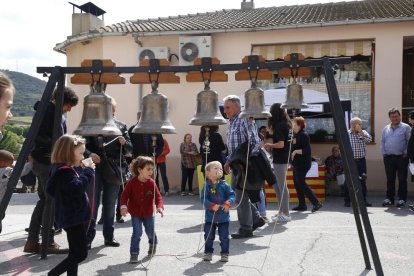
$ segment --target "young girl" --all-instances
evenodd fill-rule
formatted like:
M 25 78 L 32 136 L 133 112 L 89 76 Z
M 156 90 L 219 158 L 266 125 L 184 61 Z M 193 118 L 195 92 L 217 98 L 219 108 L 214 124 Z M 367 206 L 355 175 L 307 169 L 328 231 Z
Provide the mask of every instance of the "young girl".
M 163 210 L 164 210 L 162 197 L 152 177 L 154 172 L 154 163 L 153 159 L 149 157 L 140 156 L 133 160 L 131 164 L 132 168 L 132 172 L 135 176 L 129 180 L 121 196 L 120 202 L 121 206 L 121 215 L 125 217 L 128 212 L 131 214 L 131 218 L 133 230 L 130 247 L 130 263 L 137 263 L 140 249 L 140 242 L 142 234 L 142 225 L 144 225 L 146 233 L 148 237 L 149 245 L 148 255 L 153 256 L 156 250 L 157 238 L 154 228 L 154 204 L 156 207 L 157 213 L 160 213 L 163 218 Z
M 1 133 L 1 129 L 5 124 L 12 116 L 11 109 L 13 102 L 13 98 L 15 90 L 14 86 L 12 82 L 7 76 L 0 72 L 0 141 L 3 136 Z
M 55 206 L 55 221 L 58 227 L 64 229 L 67 233 L 67 238 L 69 246 L 69 253 L 66 259 L 65 259 L 49 272 L 48 275 L 60 275 L 67 271 L 67 275 L 77 275 L 78 268 L 78 264 L 86 258 L 88 250 L 87 245 L 86 231 L 87 223 L 90 218 L 90 212 L 89 201 L 86 192 L 87 186 L 93 178 L 95 165 L 92 161 L 88 162 L 82 162 L 85 149 L 85 139 L 79 136 L 71 135 L 64 135 L 57 140 L 52 151 L 51 160 L 52 165 L 49 178 L 47 184 L 47 192 L 54 198 Z M 82 166 L 83 170 L 76 171 L 82 171 L 79 175 L 73 168 Z
M 230 207 L 235 203 L 235 193 L 227 183 L 220 178 L 223 176 L 223 171 L 221 163 L 218 161 L 212 161 L 205 166 L 207 180 L 200 195 L 202 201 L 206 210 L 205 213 L 204 237 L 205 241 L 205 251 L 203 259 L 205 261 L 212 261 L 213 245 L 215 237 L 216 228 L 218 228 L 218 232 L 221 249 L 221 262 L 228 262 L 229 248 L 229 223 L 230 219 L 229 212 Z

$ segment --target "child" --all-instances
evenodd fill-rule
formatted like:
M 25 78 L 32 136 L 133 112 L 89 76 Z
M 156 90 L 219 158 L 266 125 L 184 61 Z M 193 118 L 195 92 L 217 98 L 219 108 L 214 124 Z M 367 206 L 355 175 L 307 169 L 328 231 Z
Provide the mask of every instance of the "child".
M 67 238 L 69 246 L 69 253 L 67 257 L 50 271 L 47 275 L 62 275 L 65 271 L 69 275 L 77 275 L 78 264 L 87 258 L 88 246 L 86 234 L 87 223 L 90 218 L 91 212 L 88 198 L 86 192 L 86 188 L 94 176 L 94 171 L 95 165 L 90 159 L 82 162 L 85 149 L 85 139 L 79 136 L 71 135 L 62 135 L 56 142 L 52 150 L 51 161 L 52 164 L 49 178 L 47 184 L 46 191 L 54 198 L 55 206 L 55 222 L 59 228 L 63 228 L 67 233 Z M 75 171 L 74 167 L 80 167 L 84 168 Z
M 235 201 L 235 193 L 225 181 L 220 178 L 223 176 L 223 171 L 221 163 L 218 161 L 212 161 L 207 164 L 205 169 L 207 181 L 203 187 L 200 197 L 205 206 L 205 219 L 204 232 L 205 246 L 204 261 L 212 261 L 213 245 L 215 237 L 216 228 L 218 228 L 219 237 L 221 249 L 221 262 L 228 262 L 229 248 L 229 220 L 230 222 L 229 209 Z
M 133 160 L 131 164 L 134 177 L 129 180 L 121 196 L 120 202 L 121 208 L 121 215 L 125 217 L 128 212 L 131 214 L 131 219 L 133 230 L 130 247 L 130 263 L 137 263 L 140 249 L 140 242 L 142 234 L 142 225 L 144 225 L 149 243 L 148 255 L 150 256 L 154 255 L 156 251 L 157 237 L 154 228 L 154 204 L 156 207 L 157 213 L 160 213 L 163 218 L 163 210 L 164 210 L 162 197 L 152 177 L 154 172 L 154 160 L 150 157 L 140 156 Z

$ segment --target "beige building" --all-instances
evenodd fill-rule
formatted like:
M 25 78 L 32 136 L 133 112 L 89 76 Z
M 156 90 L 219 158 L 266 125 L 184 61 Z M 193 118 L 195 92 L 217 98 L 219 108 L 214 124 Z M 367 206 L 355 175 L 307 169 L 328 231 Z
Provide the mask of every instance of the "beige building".
M 238 9 L 154 19 L 128 21 L 106 26 L 100 18 L 104 11 L 92 5 L 87 12 L 78 13 L 74 9 L 72 35 L 62 42 L 56 45 L 55 50 L 67 55 L 67 66 L 79 66 L 84 59 L 111 59 L 118 66 L 139 66 L 139 55 L 146 56 L 150 50 L 156 58 L 168 58 L 171 65 L 192 65 L 192 58 L 206 56 L 217 57 L 223 64 L 240 63 L 243 57 L 252 54 L 261 54 L 268 60 L 277 60 L 292 52 L 301 52 L 308 58 L 352 56 L 352 63 L 339 68 L 335 76 L 341 98 L 350 99 L 353 114 L 363 119 L 364 127 L 374 136 L 374 142 L 367 146 L 368 180 L 368 192 L 384 192 L 386 185 L 385 175 L 380 148 L 380 139 L 383 127 L 388 123 L 387 110 L 392 107 L 403 109 L 405 114 L 414 107 L 412 94 L 414 90 L 413 56 L 414 50 L 414 7 L 411 0 L 390 1 L 386 0 L 366 0 L 358 1 L 308 5 L 260 8 L 255 9 L 252 2 L 242 2 L 242 8 Z M 203 89 L 202 83 L 186 83 L 185 73 L 176 73 L 181 79 L 180 84 L 160 84 L 159 91 L 169 98 L 169 117 L 178 133 L 174 135 L 165 135 L 172 150 L 166 161 L 172 190 L 178 190 L 181 179 L 179 145 L 182 141 L 185 133 L 192 133 L 194 142 L 198 143 L 199 128 L 188 124 L 196 110 L 196 94 Z M 108 85 L 107 93 L 116 98 L 119 107 L 115 116 L 129 126 L 135 123 L 136 113 L 140 108 L 140 98 L 151 91 L 149 85 L 137 85 L 129 83 L 130 75 L 124 74 L 126 85 Z M 328 155 L 333 144 L 334 134 L 332 119 L 309 119 L 311 127 L 309 131 L 315 138 L 320 129 L 326 130 L 325 142 L 316 142 L 312 144 L 313 155 L 319 156 L 322 160 Z M 251 83 L 247 81 L 235 81 L 234 72 L 228 70 L 229 82 L 211 83 L 211 88 L 219 93 L 220 99 L 230 94 L 242 95 Z M 312 68 L 311 76 L 298 79 L 305 88 L 316 90 L 326 93 L 323 72 L 320 68 Z M 276 88 L 292 80 L 282 78 L 274 70 L 273 80 L 259 83 L 265 89 Z M 77 112 L 69 113 L 69 129 L 75 129 L 81 120 L 82 101 Z M 87 85 L 72 85 L 68 78 L 68 83 L 84 96 L 90 91 Z M 225 136 L 226 126 L 221 126 L 220 132 Z M 191 50 L 195 46 L 199 49 L 198 54 Z

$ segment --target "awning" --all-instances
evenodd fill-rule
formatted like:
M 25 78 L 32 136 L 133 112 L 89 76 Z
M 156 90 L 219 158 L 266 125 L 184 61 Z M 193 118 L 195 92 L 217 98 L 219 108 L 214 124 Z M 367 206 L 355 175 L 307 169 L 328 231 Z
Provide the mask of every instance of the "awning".
M 258 45 L 253 45 L 252 50 L 252 55 L 262 55 L 267 60 L 283 59 L 287 54 L 294 53 L 302 53 L 307 58 L 320 58 L 326 56 L 332 57 L 345 56 L 354 56 L 356 55 L 371 56 L 372 48 L 372 40 L 359 40 L 357 41 L 340 41 L 334 42 L 312 43 L 307 43 L 297 44 L 293 43 L 289 44 Z

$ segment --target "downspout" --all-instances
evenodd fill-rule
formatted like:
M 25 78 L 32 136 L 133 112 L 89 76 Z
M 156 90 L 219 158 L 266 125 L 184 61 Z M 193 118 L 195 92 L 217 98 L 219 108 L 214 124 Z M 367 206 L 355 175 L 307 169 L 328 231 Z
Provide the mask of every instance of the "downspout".
M 143 96 L 143 84 L 139 84 L 138 87 L 138 97 L 139 101 L 138 112 L 142 111 L 141 108 L 141 103 Z M 143 47 L 143 43 L 142 42 L 139 38 L 139 36 L 138 34 L 134 34 L 132 35 L 135 42 L 136 43 L 137 43 L 139 47 Z

